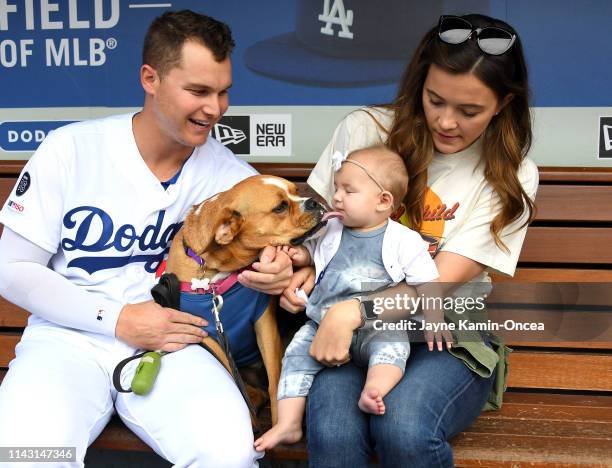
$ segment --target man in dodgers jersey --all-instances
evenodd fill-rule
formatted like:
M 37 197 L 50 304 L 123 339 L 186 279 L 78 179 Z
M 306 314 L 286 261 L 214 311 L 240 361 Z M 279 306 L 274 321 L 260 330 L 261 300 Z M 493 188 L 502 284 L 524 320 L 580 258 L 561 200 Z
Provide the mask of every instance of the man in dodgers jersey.
M 32 314 L 0 390 L 0 447 L 76 447 L 77 465 L 82 466 L 86 448 L 94 441 L 116 410 L 124 422 L 160 455 L 178 466 L 240 467 L 257 466 L 248 409 L 233 381 L 217 361 L 199 346 L 187 346 L 205 337 L 202 318 L 159 306 L 151 301 L 150 288 L 155 284 L 155 272 L 189 207 L 235 184 L 256 172 L 208 135 L 228 107 L 228 90 L 231 85 L 231 33 L 225 24 L 190 11 L 168 12 L 151 23 L 145 40 L 140 78 L 146 96 L 141 112 L 69 125 L 50 133 L 27 164 L 0 214 L 4 229 L 0 244 L 0 294 Z M 163 358 L 163 368 L 151 393 L 145 397 L 115 392 L 111 380 L 114 365 L 138 349 L 176 351 Z M 292 273 L 289 258 L 267 247 L 252 271 L 243 273 L 241 283 L 275 295 L 284 289 Z

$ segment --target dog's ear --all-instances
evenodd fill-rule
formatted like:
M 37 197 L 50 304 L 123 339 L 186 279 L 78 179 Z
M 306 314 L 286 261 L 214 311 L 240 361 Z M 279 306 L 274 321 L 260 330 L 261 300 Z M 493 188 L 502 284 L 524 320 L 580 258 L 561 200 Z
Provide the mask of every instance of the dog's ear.
M 238 211 L 225 208 L 221 217 L 221 221 L 215 231 L 215 242 L 221 245 L 225 245 L 229 244 L 240 230 L 244 221 L 244 219 Z
M 207 251 L 210 247 L 213 241 L 221 245 L 226 245 L 234 238 L 239 231 L 243 223 L 243 217 L 236 211 L 226 206 L 226 199 L 221 193 L 218 197 L 214 197 L 198 205 L 194 206 L 186 218 L 183 229 L 183 237 L 188 246 L 200 255 Z

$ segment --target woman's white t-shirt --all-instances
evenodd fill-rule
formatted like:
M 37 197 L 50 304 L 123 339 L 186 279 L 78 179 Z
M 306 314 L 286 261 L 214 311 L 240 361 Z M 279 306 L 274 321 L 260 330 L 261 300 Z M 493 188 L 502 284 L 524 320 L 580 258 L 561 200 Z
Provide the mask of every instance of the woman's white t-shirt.
M 529 215 L 525 212 L 521 218 L 503 229 L 501 239 L 509 251 L 497 246 L 490 231 L 491 222 L 502 208 L 497 195 L 484 176 L 484 166 L 481 162 L 481 140 L 477 141 L 468 148 L 455 154 L 441 154 L 436 152 L 428 169 L 428 186 L 424 208 L 424 218 L 421 233 L 439 240 L 439 251 L 454 252 L 487 266 L 484 273 L 471 281 L 489 281 L 487 270 L 513 276 L 527 229 L 521 226 Z M 348 152 L 385 142 L 387 137 L 386 131 L 392 124 L 393 112 L 383 108 L 364 108 L 351 113 L 337 127 L 330 142 L 323 152 L 308 180 L 308 184 L 330 203 L 334 192 L 332 155 L 337 151 Z M 538 169 L 534 162 L 526 158 L 520 166 L 518 176 L 525 191 L 530 198 L 534 200 L 538 184 Z

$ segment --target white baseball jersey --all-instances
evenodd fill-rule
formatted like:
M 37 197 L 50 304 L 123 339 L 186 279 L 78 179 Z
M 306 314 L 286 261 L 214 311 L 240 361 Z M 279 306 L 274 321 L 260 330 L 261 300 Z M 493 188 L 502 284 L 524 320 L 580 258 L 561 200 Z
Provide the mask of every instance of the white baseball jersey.
M 132 131 L 133 113 L 68 125 L 50 133 L 24 168 L 19 180 L 0 213 L 0 222 L 33 243 L 52 253 L 50 267 L 75 284 L 100 298 L 101 304 L 111 302 L 119 306 L 151 299 L 150 289 L 155 282 L 154 274 L 168 248 L 169 241 L 179 229 L 186 213 L 191 206 L 231 186 L 256 172 L 213 138 L 208 138 L 205 144 L 196 148 L 184 165 L 176 181 L 165 190 L 144 162 L 137 148 Z M 103 312 L 92 319 L 101 323 L 86 327 L 91 331 L 113 336 L 115 323 L 105 323 Z M 32 316 L 29 324 L 48 323 L 40 317 Z

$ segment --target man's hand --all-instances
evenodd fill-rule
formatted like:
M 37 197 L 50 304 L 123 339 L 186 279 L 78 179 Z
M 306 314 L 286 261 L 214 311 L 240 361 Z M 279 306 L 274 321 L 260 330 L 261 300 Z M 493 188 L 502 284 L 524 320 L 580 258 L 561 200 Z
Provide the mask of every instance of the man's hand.
M 255 271 L 245 270 L 238 277 L 238 281 L 246 287 L 271 295 L 277 295 L 282 293 L 285 288 L 289 285 L 293 272 L 291 260 L 287 253 L 283 252 L 281 247 L 268 246 L 263 249 L 260 254 L 260 261 L 253 263 L 252 267 Z
M 209 334 L 200 328 L 209 324 L 206 320 L 188 313 L 182 312 L 169 308 L 162 307 L 153 301 L 134 304 L 126 304 L 120 312 L 115 331 L 116 337 L 122 340 L 134 348 L 148 350 L 161 350 L 170 352 L 177 351 L 184 348 L 189 344 L 202 342 L 200 341 Z
M 359 309 L 359 302 L 353 299 L 351 299 L 333 305 L 324 316 L 316 333 L 310 348 L 310 355 L 315 359 L 325 365 L 330 366 L 338 366 L 347 362 L 350 360 L 349 349 L 352 338 L 353 331 L 361 325 L 361 317 Z
M 280 306 L 284 309 L 292 313 L 295 313 L 303 311 L 306 305 L 305 301 L 297 296 L 295 293 L 296 289 L 302 289 L 306 295 L 309 295 L 314 287 L 315 281 L 315 269 L 312 267 L 304 267 L 294 273 L 287 288 L 283 292 L 280 298 Z

